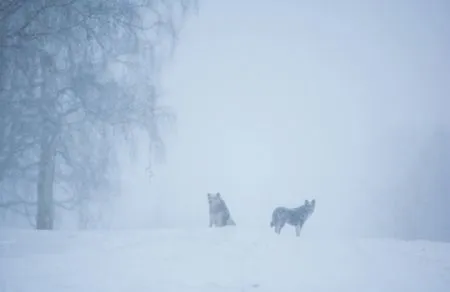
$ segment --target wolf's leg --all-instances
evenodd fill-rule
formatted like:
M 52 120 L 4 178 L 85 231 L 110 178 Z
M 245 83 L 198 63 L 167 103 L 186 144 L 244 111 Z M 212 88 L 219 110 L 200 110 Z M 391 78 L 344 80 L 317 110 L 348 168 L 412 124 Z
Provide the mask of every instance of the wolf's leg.
M 301 225 L 296 225 L 295 228 L 296 235 L 297 237 L 300 236 L 301 229 Z
M 304 222 L 301 222 L 295 226 L 296 235 L 297 237 L 300 236 L 300 233 Z
M 275 211 L 272 215 L 270 225 L 271 228 L 275 227 L 278 221 L 277 219 L 278 219 L 276 214 Z
M 213 224 L 213 217 L 210 213 L 209 218 L 209 228 L 212 228 Z
M 277 223 L 275 223 L 273 224 L 275 233 L 279 233 L 279 224 Z
M 284 223 L 282 223 L 278 222 L 277 224 L 276 222 L 275 228 L 275 232 L 278 234 L 280 234 L 283 227 L 284 227 Z
M 279 224 L 276 224 L 275 227 L 275 233 L 280 234 L 281 229 Z

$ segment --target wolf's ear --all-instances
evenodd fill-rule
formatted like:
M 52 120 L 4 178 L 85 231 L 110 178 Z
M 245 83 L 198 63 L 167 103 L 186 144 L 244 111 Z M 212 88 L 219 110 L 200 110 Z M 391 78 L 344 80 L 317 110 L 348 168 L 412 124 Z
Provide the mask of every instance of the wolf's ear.
M 207 193 L 207 198 L 210 199 L 211 198 L 211 194 L 209 193 Z
M 304 205 L 309 205 L 309 201 L 307 200 L 306 199 Z
M 221 196 L 220 192 L 217 192 L 216 195 L 218 198 L 221 198 Z
M 316 200 L 314 198 L 311 202 L 312 205 L 314 206 L 316 202 Z

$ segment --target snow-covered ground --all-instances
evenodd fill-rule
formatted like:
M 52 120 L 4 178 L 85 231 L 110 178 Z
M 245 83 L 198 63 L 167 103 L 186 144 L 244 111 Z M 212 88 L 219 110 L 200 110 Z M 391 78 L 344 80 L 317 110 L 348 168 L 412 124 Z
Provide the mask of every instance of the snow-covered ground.
M 286 227 L 281 236 L 277 236 L 270 230 L 256 230 L 229 227 L 220 229 L 184 229 L 84 232 L 0 231 L 0 292 L 44 291 L 49 292 L 77 291 L 81 292 L 146 291 L 162 292 L 217 291 L 269 291 L 273 292 L 340 291 L 425 292 L 450 291 L 450 244 L 424 241 L 403 241 L 384 239 L 335 239 L 311 238 L 305 233 L 303 237 L 295 238 L 293 229 Z

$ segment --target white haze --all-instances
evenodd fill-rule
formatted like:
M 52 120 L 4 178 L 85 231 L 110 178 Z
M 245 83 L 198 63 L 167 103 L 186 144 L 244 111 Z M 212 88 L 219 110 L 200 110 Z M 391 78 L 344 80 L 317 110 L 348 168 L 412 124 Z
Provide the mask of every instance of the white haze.
M 308 232 L 315 235 L 328 234 L 390 235 L 395 233 L 395 202 L 409 200 L 408 193 L 398 191 L 408 180 L 408 175 L 427 138 L 439 126 L 448 127 L 449 60 L 449 4 L 444 1 L 240 1 L 202 1 L 198 17 L 191 18 L 182 32 L 174 58 L 164 71 L 165 102 L 173 107 L 177 115 L 176 128 L 166 136 L 167 154 L 165 164 L 156 166 L 151 184 L 145 172 L 146 158 L 138 155 L 138 159 L 123 166 L 124 180 L 121 198 L 116 202 L 114 228 L 177 227 L 207 227 L 207 192 L 221 192 L 239 226 L 268 227 L 273 208 L 280 205 L 294 207 L 313 197 L 317 200 L 317 211 L 307 224 Z

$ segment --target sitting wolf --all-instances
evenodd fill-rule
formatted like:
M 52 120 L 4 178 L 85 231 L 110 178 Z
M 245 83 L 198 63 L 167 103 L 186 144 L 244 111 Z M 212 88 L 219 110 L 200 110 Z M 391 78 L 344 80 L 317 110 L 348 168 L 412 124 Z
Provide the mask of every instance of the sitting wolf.
M 278 207 L 273 211 L 272 216 L 272 220 L 269 227 L 275 227 L 275 232 L 280 235 L 281 230 L 284 226 L 287 223 L 293 226 L 295 226 L 296 236 L 300 236 L 301 229 L 306 221 L 311 215 L 315 209 L 315 198 L 310 203 L 307 199 L 302 206 L 295 208 L 291 209 L 283 207 Z
M 209 193 L 207 195 L 209 207 L 209 227 L 212 227 L 214 225 L 217 227 L 223 227 L 229 225 L 236 225 L 230 214 L 225 202 L 222 198 L 220 193 L 213 194 Z

